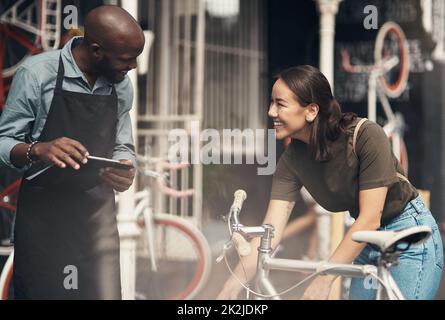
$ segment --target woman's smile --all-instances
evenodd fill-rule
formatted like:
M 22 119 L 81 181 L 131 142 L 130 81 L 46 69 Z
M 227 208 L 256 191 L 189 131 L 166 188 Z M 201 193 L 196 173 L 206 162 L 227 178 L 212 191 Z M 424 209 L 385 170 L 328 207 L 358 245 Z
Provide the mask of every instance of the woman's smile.
M 274 129 L 278 130 L 282 128 L 283 126 L 284 128 L 284 123 L 277 119 L 274 119 L 273 121 Z

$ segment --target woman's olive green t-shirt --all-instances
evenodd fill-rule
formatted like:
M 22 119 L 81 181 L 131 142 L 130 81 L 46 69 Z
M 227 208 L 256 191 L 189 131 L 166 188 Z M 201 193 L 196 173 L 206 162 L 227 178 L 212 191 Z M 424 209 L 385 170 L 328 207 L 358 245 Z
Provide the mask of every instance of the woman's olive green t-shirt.
M 361 127 L 358 132 L 356 143 L 355 154 L 353 148 L 353 139 L 354 131 L 361 118 L 357 118 L 342 132 L 337 140 L 329 142 L 331 155 L 330 160 L 323 162 L 318 162 L 312 159 L 309 150 L 308 145 L 298 140 L 294 140 L 279 160 L 273 179 L 271 195 L 271 200 L 297 201 L 300 189 L 304 186 L 318 203 L 327 210 L 333 212 L 349 211 L 352 217 L 357 218 L 359 214 L 359 191 L 388 186 L 388 190 L 381 221 L 383 225 L 402 213 L 406 205 L 413 199 L 418 196 L 417 190 L 407 181 L 397 176 L 397 172 L 403 175 L 403 170 L 399 162 L 393 153 L 388 139 L 382 127 L 375 123 L 368 120 Z

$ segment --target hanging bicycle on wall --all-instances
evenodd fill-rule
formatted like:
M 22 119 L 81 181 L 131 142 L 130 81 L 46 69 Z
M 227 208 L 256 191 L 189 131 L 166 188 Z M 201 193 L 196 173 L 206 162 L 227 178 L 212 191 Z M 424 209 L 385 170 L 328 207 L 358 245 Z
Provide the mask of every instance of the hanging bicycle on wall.
M 45 51 L 59 48 L 61 36 L 61 8 L 62 4 L 61 0 L 20 0 L 7 7 L 2 7 L 3 12 L 0 16 L 0 68 L 1 72 L 0 91 L 0 112 L 3 107 L 6 95 L 10 87 L 12 78 L 15 72 L 22 62 L 29 56 Z M 6 6 L 7 1 L 1 5 Z
M 400 26 L 393 22 L 386 22 L 380 29 L 377 36 L 374 49 L 374 65 L 351 65 L 349 54 L 345 49 L 341 49 L 342 65 L 345 71 L 349 73 L 365 73 L 369 74 L 368 87 L 368 118 L 372 121 L 376 122 L 377 118 L 377 96 L 381 104 L 387 120 L 384 129 L 390 140 L 394 153 L 400 162 L 406 174 L 408 173 L 408 159 L 406 147 L 403 138 L 403 134 L 405 127 L 404 119 L 401 113 L 394 113 L 389 102 L 389 98 L 395 98 L 400 97 L 407 87 L 410 69 L 409 53 L 407 40 L 403 31 Z

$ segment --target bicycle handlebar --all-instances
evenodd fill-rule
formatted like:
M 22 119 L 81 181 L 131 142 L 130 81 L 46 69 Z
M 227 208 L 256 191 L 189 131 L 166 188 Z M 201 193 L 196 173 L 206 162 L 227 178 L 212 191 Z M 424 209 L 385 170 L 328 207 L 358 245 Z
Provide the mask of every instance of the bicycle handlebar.
M 241 210 L 243 203 L 247 197 L 246 191 L 242 190 L 237 190 L 234 194 L 234 200 L 230 210 L 230 216 L 234 216 L 233 217 L 235 224 L 239 224 L 239 214 Z
M 385 74 L 398 65 L 400 61 L 398 57 L 394 56 L 388 59 L 385 59 L 382 63 L 373 65 L 352 65 L 350 62 L 350 58 L 349 54 L 347 50 L 341 47 L 340 51 L 342 66 L 345 71 L 349 73 L 368 73 L 377 72 L 381 75 Z
M 139 155 L 137 155 L 136 158 L 137 164 L 136 168 L 143 176 L 156 179 L 157 184 L 156 185 L 158 190 L 162 193 L 175 198 L 182 198 L 189 197 L 194 195 L 194 189 L 181 190 L 177 190 L 167 186 L 166 182 L 170 176 L 168 172 L 162 172 L 165 170 L 177 171 L 191 166 L 187 163 L 173 164 L 169 163 L 163 158 L 157 158 Z M 155 165 L 156 170 L 151 170 L 142 167 L 146 165 Z M 142 163 L 142 166 L 138 165 Z

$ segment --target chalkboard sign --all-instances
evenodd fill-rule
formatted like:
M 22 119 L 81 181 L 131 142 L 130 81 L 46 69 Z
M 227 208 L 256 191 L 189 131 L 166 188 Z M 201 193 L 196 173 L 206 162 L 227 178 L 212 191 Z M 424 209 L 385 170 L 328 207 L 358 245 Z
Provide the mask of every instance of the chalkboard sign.
M 363 23 L 369 13 L 364 13 L 364 8 L 370 5 L 374 5 L 377 10 L 378 28 L 388 21 L 393 21 L 400 25 L 406 36 L 408 41 L 411 74 L 416 74 L 427 72 L 431 66 L 429 59 L 434 45 L 431 40 L 431 36 L 424 31 L 422 23 L 422 10 L 419 0 L 395 0 L 391 1 L 377 0 L 347 0 L 341 3 L 337 17 L 335 57 L 336 61 L 335 76 L 335 96 L 342 103 L 352 103 L 367 102 L 368 84 L 368 73 L 353 74 L 346 72 L 342 66 L 340 50 L 345 48 L 349 54 L 352 65 L 374 65 L 374 48 L 378 30 L 372 29 L 366 30 Z M 400 102 L 410 102 L 410 92 L 413 87 L 413 82 L 409 81 L 407 88 L 402 96 L 396 99 Z

